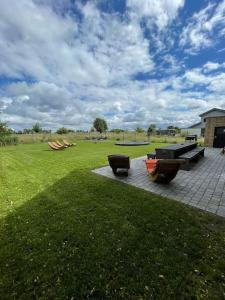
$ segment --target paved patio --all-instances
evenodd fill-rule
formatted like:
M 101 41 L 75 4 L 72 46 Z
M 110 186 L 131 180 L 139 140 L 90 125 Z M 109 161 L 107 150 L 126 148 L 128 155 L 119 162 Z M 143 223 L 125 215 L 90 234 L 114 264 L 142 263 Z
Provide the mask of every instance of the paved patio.
M 225 155 L 220 154 L 221 149 L 210 148 L 205 149 L 205 157 L 202 159 L 189 171 L 180 170 L 174 180 L 169 185 L 165 185 L 153 183 L 148 178 L 144 160 L 147 157 L 142 157 L 131 160 L 131 167 L 128 178 L 114 176 L 110 167 L 108 166 L 93 170 L 93 172 L 137 187 L 156 194 L 176 200 L 181 202 L 216 214 L 225 217 Z

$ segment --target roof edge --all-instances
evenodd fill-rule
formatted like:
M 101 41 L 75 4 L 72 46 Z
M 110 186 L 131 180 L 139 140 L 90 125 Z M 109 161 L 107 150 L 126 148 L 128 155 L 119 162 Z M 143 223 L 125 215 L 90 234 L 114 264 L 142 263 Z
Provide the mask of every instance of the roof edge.
M 212 108 L 214 109 L 211 109 L 199 115 L 201 117 L 213 111 L 217 111 L 224 112 L 225 114 L 225 109 L 216 108 Z
M 197 122 L 199 123 L 196 123 L 188 127 L 188 129 L 190 129 L 196 126 L 201 124 L 201 122 Z

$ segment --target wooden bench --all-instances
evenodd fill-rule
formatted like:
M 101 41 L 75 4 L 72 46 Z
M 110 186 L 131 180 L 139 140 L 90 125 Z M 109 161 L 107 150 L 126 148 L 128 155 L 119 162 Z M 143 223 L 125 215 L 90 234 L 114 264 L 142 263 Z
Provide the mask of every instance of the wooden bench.
M 205 149 L 204 147 L 198 147 L 192 150 L 194 153 L 195 151 L 199 153 L 199 156 L 200 154 L 203 158 L 204 157 L 204 153 Z
M 191 162 L 198 161 L 198 160 L 200 157 L 204 157 L 204 152 L 205 148 L 201 147 L 197 147 L 192 150 L 185 153 L 179 156 L 179 159 L 183 159 L 185 160 L 185 164 L 182 167 L 182 169 L 186 170 L 190 170 L 191 164 Z

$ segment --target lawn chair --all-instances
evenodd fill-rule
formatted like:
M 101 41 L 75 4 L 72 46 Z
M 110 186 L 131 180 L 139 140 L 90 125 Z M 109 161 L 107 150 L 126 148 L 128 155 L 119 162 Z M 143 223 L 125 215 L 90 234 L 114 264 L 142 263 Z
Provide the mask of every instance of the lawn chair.
M 70 146 L 64 145 L 57 140 L 55 143 L 58 145 L 60 146 L 58 147 L 62 147 L 67 148 Z
M 57 142 L 52 142 L 52 146 L 53 145 L 56 147 L 64 149 L 65 147 L 63 145 L 61 146 L 56 143 Z
M 113 173 L 116 175 L 123 175 L 128 176 L 128 171 L 130 168 L 130 160 L 129 156 L 123 155 L 109 155 L 108 158 L 109 164 L 112 169 Z M 119 172 L 118 170 L 119 168 Z
M 73 143 L 69 143 L 66 139 L 63 139 L 64 146 L 71 147 L 69 146 L 74 146 L 77 144 Z
M 49 147 L 53 150 L 63 150 L 64 148 L 65 147 L 61 147 L 55 144 L 56 143 L 48 142 Z
M 173 180 L 176 176 L 178 171 L 179 171 L 181 164 L 185 163 L 185 161 L 180 159 L 165 159 L 157 160 L 151 159 L 153 160 L 147 160 L 145 161 L 148 173 L 149 173 L 150 178 L 153 182 L 162 183 L 168 183 Z

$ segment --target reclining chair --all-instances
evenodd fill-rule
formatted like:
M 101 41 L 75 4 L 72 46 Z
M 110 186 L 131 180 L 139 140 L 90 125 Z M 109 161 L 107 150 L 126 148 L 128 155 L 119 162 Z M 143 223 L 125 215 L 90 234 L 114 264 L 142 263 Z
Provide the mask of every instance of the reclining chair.
M 116 175 L 123 175 L 128 176 L 128 171 L 130 168 L 130 160 L 129 156 L 123 155 L 109 155 L 108 158 L 109 164 L 112 169 L 113 173 Z M 118 170 L 119 168 L 119 172 Z
M 48 142 L 49 147 L 53 150 L 62 150 L 65 148 L 58 145 L 53 142 Z
M 154 159 L 150 160 L 145 161 L 148 173 L 149 173 L 150 178 L 153 182 L 162 183 L 168 183 L 173 180 L 176 176 L 178 171 L 179 171 L 181 164 L 185 163 L 185 161 L 180 159 L 162 159 L 160 160 Z

